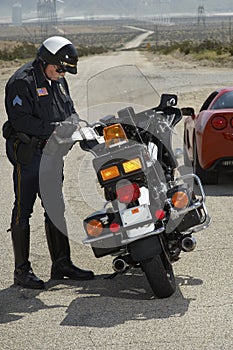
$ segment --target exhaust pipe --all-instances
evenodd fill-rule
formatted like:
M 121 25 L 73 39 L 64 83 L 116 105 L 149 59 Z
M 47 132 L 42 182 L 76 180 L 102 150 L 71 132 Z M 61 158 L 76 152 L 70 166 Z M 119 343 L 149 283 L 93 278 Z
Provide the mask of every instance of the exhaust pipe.
M 117 272 L 121 272 L 125 271 L 128 265 L 124 259 L 122 258 L 115 258 L 112 263 L 113 270 Z
M 181 245 L 182 249 L 186 252 L 190 252 L 194 250 L 196 246 L 197 243 L 195 238 L 191 236 L 188 236 L 184 237 L 181 241 Z

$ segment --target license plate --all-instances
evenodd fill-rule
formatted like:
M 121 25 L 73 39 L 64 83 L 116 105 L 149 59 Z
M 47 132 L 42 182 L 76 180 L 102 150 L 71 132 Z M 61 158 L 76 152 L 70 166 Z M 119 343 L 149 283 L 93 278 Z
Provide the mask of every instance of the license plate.
M 148 205 L 140 205 L 142 206 L 137 206 L 129 209 L 123 210 L 120 214 L 123 225 L 123 227 L 126 227 L 138 224 L 142 224 L 145 222 L 149 222 L 147 221 L 152 220 L 152 218 Z

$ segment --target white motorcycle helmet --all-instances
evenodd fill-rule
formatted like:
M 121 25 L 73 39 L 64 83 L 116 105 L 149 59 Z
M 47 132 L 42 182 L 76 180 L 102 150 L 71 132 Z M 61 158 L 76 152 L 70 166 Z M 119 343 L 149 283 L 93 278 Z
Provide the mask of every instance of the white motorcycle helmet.
M 72 43 L 67 39 L 63 37 L 59 36 L 54 36 L 45 40 L 40 47 L 37 54 L 37 59 L 42 62 L 43 66 L 50 64 L 56 65 L 60 68 L 61 72 L 68 72 L 72 74 L 76 74 L 77 72 L 78 53 L 76 49 Z

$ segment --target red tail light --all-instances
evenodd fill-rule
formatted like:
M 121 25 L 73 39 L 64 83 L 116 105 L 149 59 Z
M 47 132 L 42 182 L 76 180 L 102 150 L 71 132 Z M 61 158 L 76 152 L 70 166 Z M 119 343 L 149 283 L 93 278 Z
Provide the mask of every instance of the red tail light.
M 231 120 L 231 127 L 233 127 L 233 117 Z
M 117 199 L 122 203 L 128 203 L 136 201 L 140 196 L 140 189 L 137 183 L 132 183 L 131 184 L 123 186 L 117 189 L 116 193 L 117 195 Z
M 211 123 L 213 127 L 217 130 L 221 130 L 227 127 L 227 119 L 225 117 L 221 116 L 216 116 L 212 119 Z

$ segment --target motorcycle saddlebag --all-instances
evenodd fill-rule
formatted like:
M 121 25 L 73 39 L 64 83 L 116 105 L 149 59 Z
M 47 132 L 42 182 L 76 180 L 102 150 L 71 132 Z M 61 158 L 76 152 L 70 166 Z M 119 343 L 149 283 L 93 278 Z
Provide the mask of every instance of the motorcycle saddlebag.
M 121 237 L 119 236 L 115 236 L 112 238 L 112 242 L 111 243 L 111 239 L 102 239 L 95 242 L 91 244 L 92 249 L 94 254 L 96 258 L 98 258 L 115 253 L 122 249 L 121 241 Z
M 184 215 L 184 216 L 178 226 L 179 227 L 177 227 L 180 232 L 184 232 L 188 230 L 191 227 L 193 227 L 200 224 L 201 223 L 201 219 L 202 217 L 199 209 L 195 209 Z

